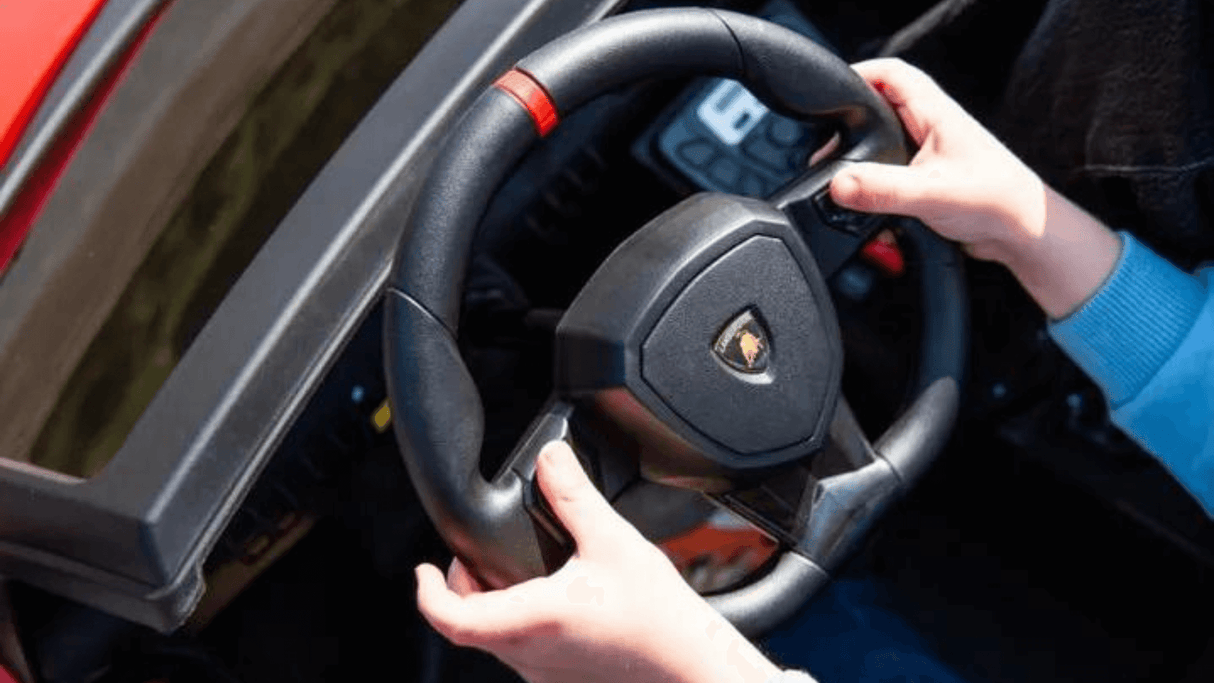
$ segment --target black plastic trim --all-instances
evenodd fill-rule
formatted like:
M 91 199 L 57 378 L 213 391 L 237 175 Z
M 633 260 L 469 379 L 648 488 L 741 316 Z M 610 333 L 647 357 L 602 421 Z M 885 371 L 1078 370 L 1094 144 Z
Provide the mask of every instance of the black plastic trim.
M 772 570 L 753 583 L 727 593 L 706 597 L 708 603 L 745 635 L 753 637 L 766 633 L 793 615 L 803 606 L 803 602 L 789 596 L 807 596 L 819 592 L 830 580 L 829 574 L 806 557 L 788 551 L 780 556 Z

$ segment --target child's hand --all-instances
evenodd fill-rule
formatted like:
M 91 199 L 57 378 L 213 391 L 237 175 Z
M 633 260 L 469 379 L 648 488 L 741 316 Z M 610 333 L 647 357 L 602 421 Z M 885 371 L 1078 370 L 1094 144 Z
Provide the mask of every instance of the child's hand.
M 834 178 L 831 190 L 836 203 L 860 211 L 914 216 L 945 237 L 961 242 L 977 258 L 997 260 L 1029 226 L 1041 226 L 1043 187 L 1038 177 L 942 90 L 928 75 L 899 59 L 876 59 L 852 65 L 855 70 L 891 104 L 919 150 L 908 166 L 866 163 L 851 167 Z
M 539 483 L 554 512 L 576 542 L 577 551 L 558 572 L 502 590 L 484 592 L 470 572 L 456 559 L 445 582 L 439 569 L 426 563 L 417 568 L 419 609 L 434 628 L 456 644 L 488 650 L 532 683 L 579 681 L 662 681 L 763 683 L 779 671 L 687 585 L 666 556 L 613 510 L 586 476 L 569 447 L 560 441 L 546 445 L 536 466 Z
M 925 73 L 899 59 L 877 59 L 856 64 L 852 67 L 892 105 L 919 150 L 907 167 L 863 162 L 838 173 L 831 183 L 832 198 L 842 206 L 865 212 L 896 214 L 918 218 L 942 236 L 960 242 L 973 257 L 1006 264 L 1050 316 L 1063 317 L 1077 307 L 1097 289 L 1114 266 L 1121 248 L 1119 239 L 1095 219 L 1042 183 L 1039 177 L 957 104 Z

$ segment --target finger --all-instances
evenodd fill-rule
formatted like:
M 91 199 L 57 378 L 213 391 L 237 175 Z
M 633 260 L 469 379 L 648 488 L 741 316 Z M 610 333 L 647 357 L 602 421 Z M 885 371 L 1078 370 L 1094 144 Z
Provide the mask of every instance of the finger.
M 534 590 L 537 578 L 509 589 L 460 596 L 448 588 L 439 569 L 427 563 L 416 567 L 419 611 L 433 628 L 457 645 L 488 648 L 496 643 L 533 633 L 548 626 L 551 621 L 546 603 L 536 598 L 543 592 Z
M 472 645 L 466 634 L 461 631 L 459 624 L 466 619 L 463 598 L 447 587 L 438 568 L 428 563 L 423 563 L 415 569 L 418 586 L 417 600 L 419 612 L 434 629 L 457 645 Z
M 459 597 L 447 587 L 438 568 L 428 563 L 422 563 L 415 568 L 415 573 L 417 584 L 417 600 L 419 611 L 423 616 L 435 629 L 450 639 L 450 635 L 439 625 L 446 621 L 438 617 L 458 610 L 456 601 Z
M 848 167 L 833 178 L 831 185 L 831 198 L 841 206 L 862 212 L 904 215 L 925 219 L 934 205 L 932 188 L 935 184 L 932 177 L 919 168 L 875 163 L 860 163 Z
M 600 543 L 623 525 L 627 524 L 609 504 L 589 479 L 570 447 L 564 441 L 552 441 L 543 448 L 537 461 L 537 476 L 541 490 L 558 519 L 571 535 L 580 551 L 588 544 Z
M 926 73 L 897 58 L 881 58 L 858 63 L 851 66 L 884 97 L 895 110 L 907 131 L 918 146 L 922 145 L 930 132 L 948 124 L 961 108 Z
M 458 558 L 453 558 L 447 574 L 446 583 L 449 589 L 462 597 L 474 593 L 484 592 L 485 588 L 481 585 L 479 581 L 472 573 Z

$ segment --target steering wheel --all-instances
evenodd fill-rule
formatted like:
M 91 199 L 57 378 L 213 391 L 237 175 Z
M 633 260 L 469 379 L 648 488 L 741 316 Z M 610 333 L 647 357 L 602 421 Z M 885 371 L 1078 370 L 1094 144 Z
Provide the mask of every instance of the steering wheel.
M 781 541 L 782 551 L 762 577 L 708 600 L 744 633 L 755 636 L 789 616 L 817 591 L 884 510 L 915 481 L 946 442 L 956 416 L 966 346 L 963 283 L 957 252 L 921 227 L 907 231 L 923 269 L 924 332 L 915 399 L 874 445 L 866 438 L 841 395 L 842 341 L 825 281 L 871 237 L 882 217 L 847 212 L 829 201 L 829 180 L 841 169 L 862 159 L 905 164 L 909 155 L 900 123 L 888 106 L 843 61 L 791 30 L 745 15 L 706 9 L 664 9 L 622 14 L 567 35 L 523 59 L 477 99 L 441 149 L 400 241 L 386 295 L 385 362 L 396 435 L 422 504 L 450 548 L 490 587 L 503 587 L 556 570 L 573 551 L 568 536 L 547 508 L 534 480 L 537 451 L 551 439 L 568 439 L 609 501 L 642 480 L 696 490 L 735 510 Z M 624 241 L 589 280 L 556 327 L 554 394 L 499 471 L 489 479 L 480 470 L 484 410 L 456 343 L 464 281 L 474 234 L 495 190 L 528 149 L 573 110 L 597 95 L 641 79 L 704 74 L 738 79 L 776 112 L 832 124 L 841 136 L 837 150 L 769 201 L 705 192 L 672 207 Z

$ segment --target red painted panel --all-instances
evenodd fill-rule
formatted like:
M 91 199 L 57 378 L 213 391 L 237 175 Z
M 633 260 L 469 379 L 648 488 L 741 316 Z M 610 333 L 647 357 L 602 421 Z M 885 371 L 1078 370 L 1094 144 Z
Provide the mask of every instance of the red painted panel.
M 83 109 L 78 112 L 62 132 L 39 166 L 29 178 L 6 213 L 0 216 L 0 276 L 2 276 L 17 252 L 77 149 L 89 131 L 114 89 L 128 70 L 138 52 L 163 14 L 163 6 L 143 28 L 112 71 L 97 87 L 94 95 Z M 0 15 L 5 7 L 5 0 L 0 0 Z
M 7 161 L 30 119 L 61 68 L 104 4 L 106 0 L 6 0 L 0 3 L 0 164 Z

